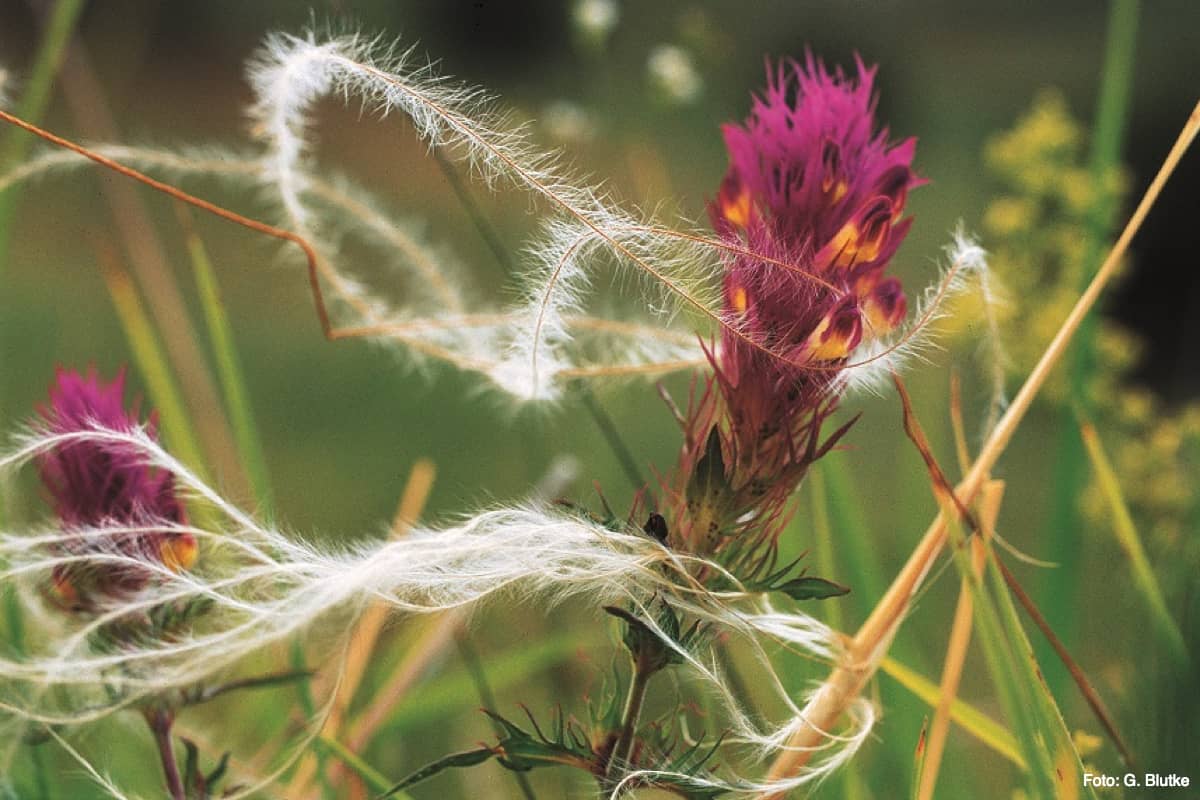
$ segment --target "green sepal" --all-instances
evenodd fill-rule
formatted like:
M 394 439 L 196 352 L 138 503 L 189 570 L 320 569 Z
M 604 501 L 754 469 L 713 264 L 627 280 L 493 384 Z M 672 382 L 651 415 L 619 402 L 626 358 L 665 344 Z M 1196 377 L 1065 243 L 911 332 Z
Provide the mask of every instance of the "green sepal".
M 781 584 L 771 587 L 771 591 L 781 592 L 798 601 L 811 600 L 819 600 L 846 595 L 851 591 L 850 587 L 845 586 L 823 578 L 807 576 L 802 576 L 788 580 Z

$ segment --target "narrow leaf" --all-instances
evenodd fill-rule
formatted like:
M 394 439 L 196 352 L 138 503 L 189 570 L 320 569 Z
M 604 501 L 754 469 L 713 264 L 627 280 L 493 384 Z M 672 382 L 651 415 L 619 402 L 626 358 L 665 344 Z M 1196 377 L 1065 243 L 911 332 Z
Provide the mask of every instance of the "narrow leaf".
M 824 599 L 846 595 L 850 592 L 850 588 L 822 578 L 809 576 L 794 578 L 778 586 L 773 590 L 781 592 L 798 601 Z
M 484 747 L 476 750 L 466 751 L 445 756 L 419 769 L 398 783 L 383 794 L 378 796 L 378 800 L 383 800 L 394 796 L 399 792 L 451 768 L 466 768 L 478 765 L 492 758 L 495 754 L 490 748 Z

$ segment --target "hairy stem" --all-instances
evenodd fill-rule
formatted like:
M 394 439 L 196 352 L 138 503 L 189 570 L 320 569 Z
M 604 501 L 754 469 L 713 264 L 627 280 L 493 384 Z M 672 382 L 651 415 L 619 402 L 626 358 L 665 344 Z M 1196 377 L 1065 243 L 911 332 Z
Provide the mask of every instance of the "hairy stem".
M 622 716 L 621 730 L 610 753 L 605 775 L 606 781 L 611 781 L 632 763 L 635 738 L 650 679 L 659 669 L 644 655 L 637 658 L 634 663 L 634 671 Z
M 171 741 L 171 728 L 175 719 L 172 713 L 163 709 L 154 709 L 146 711 L 146 719 L 153 734 L 163 768 L 165 785 L 171 800 L 187 800 L 182 779 L 179 772 Z

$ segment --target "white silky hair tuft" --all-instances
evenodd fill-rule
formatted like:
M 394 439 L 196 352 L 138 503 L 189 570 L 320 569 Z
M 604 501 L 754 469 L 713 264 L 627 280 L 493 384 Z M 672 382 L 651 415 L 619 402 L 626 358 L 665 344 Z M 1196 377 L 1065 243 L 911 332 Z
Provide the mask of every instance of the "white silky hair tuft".
M 22 588 L 34 612 L 44 603 L 36 598 L 55 568 L 135 569 L 154 574 L 143 590 L 112 596 L 86 616 L 40 627 L 44 640 L 24 658 L 0 657 L 0 683 L 21 689 L 7 694 L 3 710 L 20 724 L 71 725 L 94 721 L 156 694 L 183 690 L 217 677 L 260 649 L 339 614 L 353 617 L 373 601 L 382 601 L 405 615 L 476 606 L 501 597 L 520 603 L 556 604 L 580 596 L 597 608 L 605 603 L 632 604 L 651 627 L 657 627 L 646 599 L 669 603 L 678 613 L 724 630 L 755 655 L 787 721 L 776 725 L 765 724 L 735 697 L 711 653 L 686 649 L 658 630 L 680 654 L 689 673 L 718 700 L 729 721 L 727 743 L 760 758 L 784 748 L 801 710 L 772 668 L 765 645 L 783 646 L 827 663 L 840 657 L 835 633 L 805 613 L 775 609 L 763 597 L 735 592 L 710 594 L 689 577 L 697 566 L 719 571 L 722 567 L 673 552 L 643 534 L 616 530 L 535 504 L 488 510 L 441 530 L 417 529 L 399 540 L 375 541 L 335 551 L 312 545 L 263 525 L 227 501 L 166 452 L 143 430 L 123 431 L 97 427 L 70 433 L 27 432 L 0 461 L 0 471 L 10 471 L 45 452 L 83 441 L 142 454 L 148 467 L 170 471 L 182 493 L 219 515 L 221 527 L 116 524 L 0 535 L 0 586 Z M 209 605 L 195 624 L 164 639 L 133 638 L 98 647 L 97 640 L 111 626 L 166 604 L 204 600 Z M 195 570 L 180 572 L 116 546 L 119 537 L 171 533 L 191 533 L 200 543 L 201 558 Z M 871 713 L 864 709 L 851 720 L 846 734 L 830 734 L 827 757 L 786 785 L 815 781 L 843 762 L 869 729 Z M 733 792 L 764 788 L 749 778 L 735 777 L 724 782 Z
M 278 212 L 278 223 L 312 243 L 319 255 L 319 270 L 344 334 L 399 344 L 416 360 L 443 361 L 490 378 L 489 385 L 516 399 L 556 400 L 566 380 L 660 374 L 703 366 L 707 359 L 696 335 L 669 327 L 672 314 L 688 308 L 692 323 L 738 328 L 722 311 L 723 254 L 746 251 L 696 230 L 673 230 L 619 208 L 602 189 L 576 178 L 556 154 L 535 147 L 529 127 L 514 124 L 481 89 L 452 83 L 426 66 L 413 66 L 414 54 L 360 35 L 321 37 L 312 32 L 301 36 L 272 34 L 248 69 L 256 99 L 249 110 L 258 153 L 227 153 L 210 148 L 183 150 L 106 146 L 96 148 L 102 155 L 180 180 L 217 177 L 252 186 Z M 375 198 L 346 179 L 331 177 L 313 161 L 314 105 L 326 95 L 355 99 L 380 116 L 399 112 L 411 120 L 418 136 L 430 147 L 467 164 L 473 174 L 492 187 L 508 186 L 537 198 L 543 215 L 542 234 L 526 246 L 519 303 L 504 310 L 477 306 L 454 256 L 426 242 L 416 223 L 395 219 Z M 960 236 L 945 283 L 926 295 L 914 323 L 898 334 L 861 345 L 839 386 L 876 391 L 888 374 L 930 345 L 929 327 L 949 290 L 960 290 L 974 267 L 969 240 Z M 386 301 L 343 266 L 338 244 L 349 235 L 369 244 L 409 277 L 402 305 Z M 641 303 L 648 309 L 664 311 L 652 324 L 587 313 L 601 270 L 640 277 Z M 0 190 L 48 171 L 82 163 L 78 156 L 51 153 L 34 159 L 0 178 Z M 763 269 L 802 269 L 766 258 Z
M 995 311 L 998 299 L 987 263 L 987 253 L 973 236 L 960 224 L 953 233 L 951 241 L 944 249 L 946 262 L 938 279 L 923 290 L 912 316 L 912 322 L 890 336 L 873 339 L 857 348 L 851 356 L 851 362 L 839 376 L 845 391 L 880 395 L 890 383 L 892 374 L 901 372 L 910 361 L 924 359 L 926 352 L 937 347 L 936 322 L 947 314 L 947 305 L 953 297 L 978 291 L 985 309 L 988 336 L 995 339 L 998 348 Z

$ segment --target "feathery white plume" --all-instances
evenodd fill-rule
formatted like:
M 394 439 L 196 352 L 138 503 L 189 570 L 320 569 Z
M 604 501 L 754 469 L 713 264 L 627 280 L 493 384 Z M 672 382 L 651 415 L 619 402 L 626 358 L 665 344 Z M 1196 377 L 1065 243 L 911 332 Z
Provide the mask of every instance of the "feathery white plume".
M 220 516 L 222 528 L 118 524 L 0 535 L 0 586 L 45 587 L 55 568 L 132 569 L 155 575 L 145 588 L 102 600 L 92 613 L 64 624 L 40 626 L 48 638 L 23 658 L 0 657 L 0 683 L 20 689 L 6 694 L 3 710 L 19 721 L 48 725 L 85 723 L 163 692 L 180 691 L 213 678 L 261 648 L 338 614 L 353 616 L 375 600 L 385 602 L 402 614 L 421 614 L 478 605 L 501 596 L 521 602 L 551 604 L 586 595 L 589 604 L 632 603 L 653 628 L 655 615 L 641 603 L 650 596 L 671 604 L 677 612 L 726 630 L 757 657 L 787 721 L 771 727 L 743 708 L 709 654 L 689 650 L 658 631 L 679 652 L 692 675 L 719 700 L 730 722 L 729 744 L 761 756 L 784 747 L 800 710 L 772 669 L 764 644 L 781 645 L 827 662 L 838 658 L 834 632 L 804 613 L 774 610 L 762 597 L 735 592 L 712 594 L 688 577 L 699 567 L 720 571 L 722 567 L 670 551 L 646 535 L 618 531 L 534 505 L 486 511 L 450 528 L 416 530 L 400 540 L 378 541 L 336 551 L 307 544 L 261 524 L 223 498 L 162 449 L 144 430 L 118 431 L 99 427 L 65 434 L 29 433 L 0 462 L 1 471 L 10 471 L 40 454 L 76 442 L 90 441 L 140 452 L 149 466 L 171 472 L 179 489 Z M 166 604 L 204 601 L 208 608 L 192 626 L 165 639 L 117 637 L 102 647 L 106 629 Z M 199 540 L 202 557 L 194 569 L 181 572 L 112 544 L 124 536 L 188 532 Z M 867 712 L 844 738 L 830 737 L 828 759 L 795 780 L 810 781 L 836 767 L 866 732 Z M 729 785 L 747 792 L 753 781 L 737 777 Z

